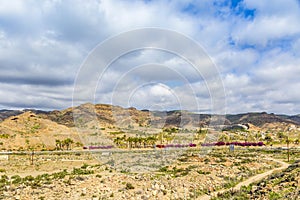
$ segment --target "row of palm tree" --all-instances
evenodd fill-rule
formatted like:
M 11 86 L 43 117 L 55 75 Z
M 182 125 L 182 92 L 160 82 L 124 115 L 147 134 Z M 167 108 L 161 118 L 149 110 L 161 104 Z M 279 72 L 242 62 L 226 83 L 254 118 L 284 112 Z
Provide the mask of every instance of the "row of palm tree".
M 157 134 L 151 136 L 141 137 L 128 137 L 125 135 L 122 136 L 124 137 L 118 137 L 114 139 L 114 142 L 118 147 L 123 148 L 140 148 L 153 147 L 156 143 L 163 144 L 168 144 L 173 141 L 175 137 L 174 133 L 173 133 L 169 131 L 167 132 L 164 131 Z
M 142 137 L 126 137 L 126 135 L 122 136 L 124 137 L 118 137 L 114 139 L 114 143 L 120 148 L 144 148 L 151 147 L 155 144 L 158 139 L 154 136 Z
M 68 150 L 72 149 L 71 148 L 71 145 L 75 142 L 70 138 L 66 138 L 68 139 L 61 140 L 57 139 L 55 140 L 56 144 L 56 150 L 65 150 L 63 149 Z

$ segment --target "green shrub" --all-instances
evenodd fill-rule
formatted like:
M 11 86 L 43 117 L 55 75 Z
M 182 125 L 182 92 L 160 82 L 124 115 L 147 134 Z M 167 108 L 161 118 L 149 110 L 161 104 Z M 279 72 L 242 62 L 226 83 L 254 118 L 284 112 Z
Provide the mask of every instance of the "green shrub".
M 276 200 L 281 198 L 280 194 L 279 194 L 275 192 L 270 192 L 269 197 L 270 200 Z
M 12 184 L 21 184 L 22 183 L 22 179 L 19 175 L 15 175 L 11 177 L 12 181 Z
M 92 174 L 95 172 L 93 170 L 89 170 L 78 168 L 73 168 L 73 170 L 72 174 L 75 175 L 85 175 Z
M 208 171 L 209 172 L 206 172 L 201 170 L 196 171 L 200 174 L 206 175 L 212 173 Z
M 34 177 L 30 175 L 28 177 L 27 175 L 24 179 L 25 182 L 30 182 L 34 180 Z
M 98 174 L 95 176 L 98 178 L 102 178 L 102 175 Z
M 134 186 L 130 183 L 126 183 L 126 188 L 127 190 L 132 189 L 134 189 Z
M 54 179 L 63 179 L 67 174 L 68 176 L 68 173 L 66 169 L 64 169 L 64 170 L 60 172 L 54 173 L 52 175 Z
M 4 139 L 8 139 L 9 138 L 9 134 L 0 134 L 0 138 Z
M 81 169 L 87 169 L 87 168 L 89 165 L 85 163 L 84 163 L 82 167 L 81 165 Z
M 4 175 L 2 175 L 0 181 L 1 184 L 2 182 L 5 186 L 6 182 L 7 184 L 9 179 L 8 176 Z
M 165 167 L 162 167 L 158 170 L 161 172 L 168 172 L 168 167 L 164 166 Z

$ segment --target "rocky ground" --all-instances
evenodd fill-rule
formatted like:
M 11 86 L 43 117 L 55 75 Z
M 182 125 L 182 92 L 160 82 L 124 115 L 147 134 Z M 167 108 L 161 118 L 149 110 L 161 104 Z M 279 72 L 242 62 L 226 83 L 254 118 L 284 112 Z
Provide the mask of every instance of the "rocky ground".
M 247 187 L 243 187 L 237 191 L 230 191 L 219 195 L 213 200 L 226 199 L 274 199 L 272 200 L 279 199 L 283 199 L 296 200 L 300 199 L 300 161 L 297 161 L 286 169 L 286 170 L 272 174 L 268 178 L 255 183 L 251 184 Z
M 45 173 L 34 176 L 18 176 L 22 173 L 11 175 L 2 170 L 0 182 L 0 199 L 195 199 L 200 196 L 224 188 L 229 188 L 255 174 L 264 172 L 278 166 L 277 163 L 270 161 L 263 155 L 259 155 L 254 152 L 237 152 L 233 154 L 223 149 L 218 149 L 206 155 L 200 156 L 193 153 L 186 153 L 180 156 L 172 165 L 162 166 L 155 171 L 150 173 L 138 173 L 134 172 L 129 169 L 122 169 L 107 165 L 97 164 L 85 164 L 80 167 L 76 167 L 53 173 Z M 44 170 L 41 164 L 39 170 Z

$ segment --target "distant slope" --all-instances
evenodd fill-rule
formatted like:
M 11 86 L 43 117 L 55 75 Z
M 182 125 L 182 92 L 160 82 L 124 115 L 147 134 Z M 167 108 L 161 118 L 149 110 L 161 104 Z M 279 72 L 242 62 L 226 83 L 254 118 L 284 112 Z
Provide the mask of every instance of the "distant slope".
M 45 114 L 49 113 L 48 111 L 38 110 L 32 109 L 16 110 L 12 110 L 2 109 L 4 110 L 0 110 L 0 122 L 12 116 L 16 116 L 21 114 L 25 112 L 29 112 L 29 111 L 35 114 Z
M 149 118 L 149 113 L 145 111 L 141 111 L 134 108 L 123 108 L 118 106 L 114 106 L 105 104 L 98 104 L 94 105 L 89 103 L 72 108 L 70 108 L 60 111 L 57 110 L 47 113 L 40 114 L 41 117 L 51 120 L 60 124 L 65 125 L 69 127 L 75 127 L 74 120 L 74 114 L 76 117 L 76 121 L 80 120 L 84 123 L 87 123 L 93 119 L 97 119 L 100 124 L 106 126 L 115 124 L 120 125 L 127 126 L 131 124 L 144 125 L 148 124 Z
M 8 150 L 8 149 L 12 150 L 27 149 L 34 146 L 34 149 L 42 149 L 44 148 L 51 149 L 55 148 L 55 140 L 58 139 L 62 140 L 67 138 L 71 138 L 75 141 L 80 141 L 77 133 L 71 129 L 65 126 L 57 124 L 57 123 L 47 119 L 44 119 L 35 114 L 31 112 L 25 112 L 16 116 L 12 116 L 6 119 L 0 123 L 0 141 L 1 143 L 0 148 Z
M 285 119 L 291 120 L 298 123 L 299 125 L 300 123 L 300 115 L 295 115 L 291 116 L 285 115 L 278 115 L 281 117 Z
M 95 115 L 100 124 L 107 125 L 111 125 L 116 124 L 122 126 L 132 124 L 130 125 L 155 126 L 159 127 L 163 126 L 188 127 L 208 126 L 211 119 L 211 114 L 197 114 L 186 111 L 158 111 L 138 110 L 134 108 L 123 108 L 119 106 L 115 106 L 104 104 L 98 104 L 94 105 L 89 103 L 75 107 L 74 109 L 70 108 L 60 111 L 54 111 L 47 113 L 39 114 L 43 117 L 64 125 L 70 127 L 74 127 L 73 112 L 77 113 L 77 117 L 81 115 L 84 122 L 88 122 Z M 266 124 L 275 123 L 282 123 L 300 125 L 300 115 L 293 116 L 269 114 L 265 112 L 259 113 L 249 113 L 226 115 L 224 124 L 228 125 L 233 124 L 245 124 L 249 123 L 255 125 L 253 126 L 261 127 Z
M 226 118 L 233 124 L 239 124 L 250 123 L 256 126 L 260 127 L 268 123 L 286 123 L 300 125 L 300 122 L 296 120 L 293 120 L 293 118 L 288 116 L 278 115 L 273 114 L 269 114 L 265 112 L 261 112 L 263 113 L 250 113 L 231 115 L 227 115 Z
M 4 120 L 9 117 L 18 115 L 22 113 L 23 113 L 23 111 L 15 110 L 0 110 L 0 122 Z
M 75 127 L 73 113 L 83 124 L 88 123 L 96 118 L 100 125 L 107 126 L 113 125 L 120 126 L 127 126 L 131 125 L 136 126 L 173 127 L 194 127 L 207 126 L 210 124 L 211 116 L 210 114 L 197 114 L 186 111 L 165 111 L 167 112 L 158 111 L 138 110 L 134 108 L 123 108 L 119 106 L 115 106 L 106 104 L 95 104 L 88 103 L 75 107 L 62 110 L 56 110 L 48 112 L 37 110 L 29 110 L 30 111 L 44 119 L 47 119 L 62 125 L 69 127 Z M 300 115 L 296 115 L 292 116 L 284 115 L 269 114 L 265 112 L 259 113 L 227 114 L 224 123 L 225 125 L 238 124 L 252 124 L 257 127 L 262 127 L 267 124 L 277 123 L 300 125 Z M 28 110 L 23 111 L 3 110 L 0 113 L 0 122 L 9 117 L 21 114 Z

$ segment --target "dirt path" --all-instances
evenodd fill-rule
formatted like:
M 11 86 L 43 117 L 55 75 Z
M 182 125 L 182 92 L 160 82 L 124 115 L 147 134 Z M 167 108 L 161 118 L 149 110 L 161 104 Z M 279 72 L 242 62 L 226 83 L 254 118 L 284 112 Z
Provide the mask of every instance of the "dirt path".
M 216 196 L 219 193 L 223 193 L 233 189 L 234 190 L 238 190 L 243 186 L 247 186 L 254 182 L 261 180 L 266 177 L 270 175 L 276 171 L 280 171 L 285 169 L 288 168 L 289 164 L 285 162 L 272 158 L 267 158 L 267 159 L 278 163 L 282 165 L 281 167 L 275 168 L 266 172 L 253 176 L 246 180 L 241 182 L 232 188 L 219 190 L 214 192 L 209 195 L 203 195 L 198 198 L 199 199 L 203 200 L 207 200 L 211 199 L 212 196 Z

